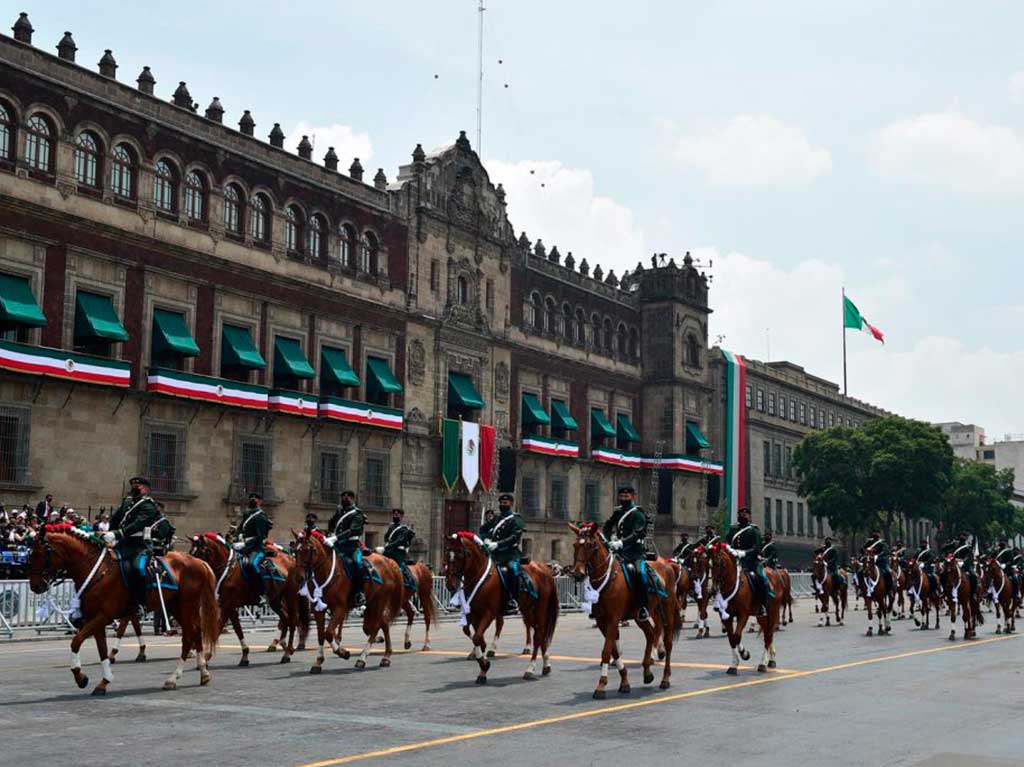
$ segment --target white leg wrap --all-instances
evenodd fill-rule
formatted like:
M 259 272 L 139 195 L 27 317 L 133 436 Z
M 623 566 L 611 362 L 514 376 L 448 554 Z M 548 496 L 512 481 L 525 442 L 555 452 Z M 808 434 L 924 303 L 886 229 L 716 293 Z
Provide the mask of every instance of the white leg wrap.
M 601 663 L 601 669 L 600 673 L 602 679 L 606 679 L 608 676 L 609 668 L 609 664 L 605 663 Z
M 324 644 L 320 643 L 318 646 L 317 657 L 317 662 L 323 662 L 325 655 L 324 648 Z
M 732 654 L 732 664 L 735 668 L 739 665 L 740 659 L 739 653 L 737 648 L 731 648 Z
M 528 664 L 528 666 L 527 673 L 531 674 L 535 674 L 535 661 L 531 659 L 531 660 Z
M 80 653 L 76 652 L 71 652 L 71 657 L 70 666 L 72 670 L 81 669 L 82 665 L 80 655 Z
M 482 658 L 483 652 L 478 645 L 474 645 L 473 650 L 473 657 L 476 659 Z
M 176 683 L 178 679 L 182 676 L 184 668 L 184 661 L 179 658 L 177 662 L 175 670 L 168 676 L 168 681 Z
M 115 637 L 112 642 L 112 652 L 115 653 L 119 652 L 120 647 L 121 639 L 120 637 Z
M 243 654 L 247 654 L 249 651 L 249 647 L 243 640 L 240 644 Z
M 340 641 L 336 639 L 332 639 L 331 644 L 332 650 L 339 653 L 341 646 Z
M 365 662 L 370 652 L 372 644 L 372 637 L 364 647 L 359 657 Z
M 108 657 L 101 661 L 102 677 L 105 681 L 109 683 L 113 681 L 113 677 L 111 667 L 111 663 Z
M 766 665 L 770 659 L 770 653 L 768 648 L 765 648 L 762 654 L 761 665 Z
M 621 673 L 625 668 L 625 666 L 621 656 L 617 656 L 614 660 L 615 668 Z
M 543 666 L 546 667 L 550 665 L 549 661 L 549 657 L 547 653 L 543 653 L 542 658 L 543 662 Z
M 492 643 L 492 645 L 491 649 L 495 654 L 496 655 L 498 651 L 498 639 L 499 639 L 498 635 L 496 635 Z
M 405 642 L 408 643 L 411 641 L 411 626 L 407 625 L 405 632 Z

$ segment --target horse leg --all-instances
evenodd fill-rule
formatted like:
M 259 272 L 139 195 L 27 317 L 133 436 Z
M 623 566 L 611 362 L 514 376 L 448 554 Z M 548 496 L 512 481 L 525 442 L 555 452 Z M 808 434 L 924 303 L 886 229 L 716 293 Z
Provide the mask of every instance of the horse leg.
M 602 650 L 600 673 L 598 684 L 593 693 L 593 698 L 601 700 L 606 698 L 606 689 L 608 682 L 608 671 L 613 652 L 617 642 L 618 634 L 618 620 L 613 621 L 609 621 L 609 630 L 604 636 L 604 643 Z
M 230 613 L 230 621 L 233 629 L 240 643 L 242 652 L 242 656 L 238 664 L 239 667 L 247 667 L 250 665 L 249 654 L 249 648 L 245 641 L 242 627 L 236 609 Z
M 727 669 L 726 673 L 729 675 L 737 675 L 740 658 L 738 650 L 742 633 L 742 625 L 738 631 L 734 631 L 733 618 L 730 618 L 725 622 L 728 629 L 728 638 L 732 655 L 732 664 Z
M 103 630 L 110 619 L 101 614 L 93 618 L 84 624 L 82 628 L 77 631 L 71 642 L 71 651 L 70 668 L 76 683 L 80 689 L 84 689 L 88 684 L 88 676 L 81 671 L 82 664 L 79 651 L 86 637 L 93 636 L 98 629 Z
M 106 694 L 107 687 L 113 680 L 110 657 L 108 657 L 105 627 L 101 627 L 94 633 L 94 637 L 100 659 L 102 672 L 102 676 L 101 680 L 93 690 L 91 694 L 95 696 L 101 696 Z
M 487 680 L 487 673 L 491 667 L 485 639 L 485 631 L 487 627 L 487 621 L 485 619 L 480 622 L 481 625 L 475 629 L 473 637 L 474 648 L 473 649 L 473 657 L 478 663 L 480 671 L 476 680 L 476 684 L 486 684 Z
M 325 640 L 324 612 L 315 610 L 314 611 L 317 633 L 317 644 L 318 642 L 317 654 L 313 665 L 310 669 L 310 674 L 317 674 L 322 673 L 322 669 L 325 658 L 325 652 L 324 648 Z
M 618 637 L 614 642 L 612 654 L 614 664 L 620 676 L 620 685 L 618 690 L 620 694 L 628 694 L 632 691 L 628 679 L 628 672 L 624 662 L 621 656 L 621 646 Z M 647 674 L 647 663 L 649 662 L 650 642 L 648 641 L 646 651 L 645 649 L 644 669 L 645 679 Z
M 536 661 L 540 648 L 540 642 L 541 630 L 533 632 L 533 643 L 532 654 L 525 673 L 524 672 L 523 680 L 536 680 L 537 678 L 535 671 Z
M 207 667 L 212 652 L 204 652 L 203 648 L 201 623 L 197 615 L 185 619 L 180 620 L 183 648 L 187 637 L 191 637 L 190 642 L 196 653 L 196 668 L 200 675 L 200 686 L 205 686 L 211 681 L 211 675 Z
M 866 597 L 864 601 L 865 605 L 865 608 L 867 612 L 867 621 L 868 625 L 866 635 L 869 637 L 873 636 L 874 631 L 872 623 L 873 619 L 872 600 Z
M 404 641 L 404 650 L 410 650 L 412 646 L 411 635 L 412 626 L 414 621 L 415 613 L 412 606 L 411 597 L 403 603 L 403 610 L 407 618 L 407 622 L 405 630 Z
M 190 652 L 190 644 L 188 636 L 183 629 L 182 638 L 181 651 L 174 670 L 171 673 L 165 681 L 163 685 L 163 690 L 175 690 L 177 687 L 177 682 L 182 676 L 187 659 Z M 201 649 L 197 649 L 197 653 L 201 653 Z
M 502 632 L 504 624 L 503 616 L 499 614 L 494 620 L 495 628 L 495 633 L 491 648 L 486 651 L 486 658 L 494 658 L 496 655 L 498 646 L 498 642 Z M 471 659 L 475 660 L 479 660 L 478 656 L 471 654 Z
M 351 657 L 350 651 L 341 645 L 341 640 L 343 629 L 344 616 L 340 615 L 335 615 L 332 613 L 331 621 L 328 627 L 328 633 L 330 644 L 335 655 L 342 659 L 347 660 Z M 374 637 L 369 637 L 371 644 Z
M 144 640 L 143 633 L 137 612 L 131 616 L 130 621 L 137 640 L 139 645 L 139 650 L 134 662 L 146 662 L 147 658 L 146 653 L 146 644 Z M 117 641 L 117 645 L 119 648 L 120 636 Z
M 392 641 L 390 634 L 390 623 L 387 621 L 382 621 L 381 630 L 384 636 L 384 645 L 385 643 L 384 655 L 381 659 L 379 666 L 382 668 L 386 668 L 391 666 L 391 657 L 393 653 Z
M 115 635 L 108 656 L 110 660 L 111 664 L 116 663 L 116 656 L 119 650 L 121 640 L 125 633 L 128 623 L 128 618 L 121 618 L 119 621 L 115 630 Z
M 523 650 L 521 654 L 524 655 L 530 654 L 530 649 L 533 644 L 533 635 L 535 632 L 524 620 L 525 632 L 525 640 Z
M 286 622 L 283 617 L 279 616 L 277 627 L 280 635 L 273 637 L 271 642 L 266 651 L 269 653 L 277 652 L 279 645 L 283 645 L 286 631 L 287 629 Z

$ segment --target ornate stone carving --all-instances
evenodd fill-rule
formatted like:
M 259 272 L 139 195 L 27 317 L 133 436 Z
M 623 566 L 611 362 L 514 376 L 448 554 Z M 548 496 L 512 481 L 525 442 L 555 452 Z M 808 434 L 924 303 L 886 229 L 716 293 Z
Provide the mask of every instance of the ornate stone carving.
M 508 366 L 504 361 L 500 361 L 495 367 L 495 400 L 500 403 L 505 403 L 508 399 L 510 387 L 510 374 Z
M 425 376 L 425 350 L 422 343 L 419 339 L 415 339 L 409 344 L 408 357 L 408 375 L 410 383 L 417 385 L 422 384 Z

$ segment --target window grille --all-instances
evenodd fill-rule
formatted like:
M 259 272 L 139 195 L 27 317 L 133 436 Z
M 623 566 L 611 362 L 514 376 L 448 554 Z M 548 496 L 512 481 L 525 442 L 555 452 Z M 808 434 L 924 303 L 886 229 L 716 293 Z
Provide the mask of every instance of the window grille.
M 30 409 L 0 405 L 0 482 L 15 484 L 29 484 L 29 451 Z

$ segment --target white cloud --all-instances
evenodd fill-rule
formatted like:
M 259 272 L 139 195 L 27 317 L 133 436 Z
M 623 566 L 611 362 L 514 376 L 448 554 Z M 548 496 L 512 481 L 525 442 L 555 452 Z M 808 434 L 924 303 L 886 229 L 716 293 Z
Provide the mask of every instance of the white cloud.
M 1024 103 L 1024 71 L 1020 71 L 1011 76 L 1009 83 L 1010 96 L 1014 103 Z
M 737 115 L 723 125 L 698 132 L 681 134 L 676 128 L 669 126 L 672 158 L 680 165 L 700 171 L 711 186 L 747 188 L 760 187 L 785 187 L 806 184 L 832 171 L 832 160 L 829 150 L 812 144 L 801 127 L 785 123 L 770 115 Z
M 874 134 L 869 141 L 869 151 L 873 169 L 882 177 L 941 186 L 960 195 L 986 197 L 1012 196 L 1024 192 L 1024 138 L 1010 127 L 978 123 L 956 112 L 944 112 L 918 115 L 891 123 Z
M 313 160 L 319 163 L 332 145 L 339 158 L 339 168 L 344 174 L 357 156 L 370 178 L 373 174 L 370 163 L 373 155 L 371 139 L 367 133 L 358 133 L 350 126 L 335 124 L 324 126 L 316 126 L 300 120 L 294 127 L 286 138 L 285 147 L 291 151 L 295 151 L 303 135 L 308 136 L 310 141 L 314 143 Z
M 523 161 L 512 163 L 488 159 L 486 166 L 493 184 L 502 183 L 506 191 L 509 217 L 517 232 L 526 231 L 531 240 L 542 239 L 548 249 L 556 245 L 563 256 L 572 250 L 577 263 L 585 257 L 592 268 L 600 262 L 605 270 L 615 268 L 620 277 L 623 268 L 644 259 L 645 250 L 643 233 L 630 209 L 610 198 L 596 193 L 593 175 L 589 170 L 567 167 L 556 161 Z

